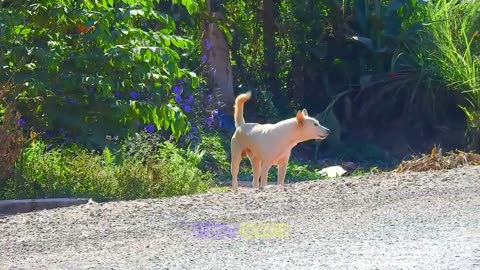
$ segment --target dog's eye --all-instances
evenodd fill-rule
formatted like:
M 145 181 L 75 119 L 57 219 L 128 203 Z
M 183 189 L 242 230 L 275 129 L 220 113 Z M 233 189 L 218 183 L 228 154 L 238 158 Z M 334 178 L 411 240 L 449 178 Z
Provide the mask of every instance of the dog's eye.
M 314 126 L 319 126 L 319 124 L 318 123 L 314 123 Z

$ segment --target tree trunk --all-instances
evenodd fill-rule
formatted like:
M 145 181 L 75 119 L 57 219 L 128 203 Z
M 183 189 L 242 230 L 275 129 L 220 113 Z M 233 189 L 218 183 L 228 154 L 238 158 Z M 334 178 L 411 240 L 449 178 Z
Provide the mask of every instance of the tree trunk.
M 233 106 L 235 97 L 233 89 L 233 81 L 232 70 L 230 62 L 230 49 L 225 36 L 222 31 L 214 21 L 205 21 L 204 26 L 204 31 L 202 37 L 202 47 L 204 56 L 206 56 L 207 68 L 208 87 L 214 94 L 217 100 L 222 103 L 221 108 L 222 111 L 229 115 L 233 115 Z M 208 11 L 212 17 L 218 20 L 223 20 L 224 18 L 223 10 L 221 8 L 221 1 L 215 0 L 207 0 L 207 7 Z
M 262 19 L 263 28 L 264 50 L 264 62 L 267 78 L 267 83 L 271 92 L 273 96 L 276 100 L 281 100 L 281 93 L 279 88 L 279 84 L 277 79 L 276 68 L 276 59 L 277 53 L 275 43 L 275 11 L 274 0 L 263 0 Z

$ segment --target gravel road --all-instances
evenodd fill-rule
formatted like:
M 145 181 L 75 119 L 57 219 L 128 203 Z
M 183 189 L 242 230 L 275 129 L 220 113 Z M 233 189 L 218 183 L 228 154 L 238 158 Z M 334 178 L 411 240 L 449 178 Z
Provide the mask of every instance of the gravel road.
M 239 194 L 225 193 L 211 193 L 154 200 L 144 200 L 83 205 L 16 215 L 0 219 L 0 269 L 480 269 L 480 167 L 476 166 L 447 171 L 401 174 L 391 173 L 297 183 L 286 186 L 285 190 L 272 186 L 261 192 L 248 188 L 241 189 Z M 244 224 L 251 222 L 281 224 L 285 224 L 283 239 L 271 234 L 257 235 L 244 233 Z M 206 222 L 227 224 L 231 230 L 223 235 L 198 235 L 196 224 Z

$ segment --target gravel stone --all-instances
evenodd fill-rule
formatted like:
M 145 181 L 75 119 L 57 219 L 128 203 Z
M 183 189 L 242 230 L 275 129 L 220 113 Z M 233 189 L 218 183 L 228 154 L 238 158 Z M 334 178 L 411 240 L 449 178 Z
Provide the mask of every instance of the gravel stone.
M 473 166 L 444 171 L 399 174 L 389 173 L 286 184 L 285 189 L 273 186 L 260 192 L 244 187 L 237 193 L 209 193 L 168 198 L 88 204 L 7 216 L 0 219 L 0 269 L 480 269 L 480 166 Z M 286 238 L 249 239 L 239 232 L 231 237 L 224 236 L 196 238 L 195 225 L 202 223 L 230 225 L 229 227 L 255 222 L 288 223 Z

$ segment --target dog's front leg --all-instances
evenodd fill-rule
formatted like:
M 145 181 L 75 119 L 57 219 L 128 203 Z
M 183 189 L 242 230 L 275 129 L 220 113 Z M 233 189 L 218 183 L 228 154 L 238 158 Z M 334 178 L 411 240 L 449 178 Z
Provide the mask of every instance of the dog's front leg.
M 284 185 L 284 182 L 286 174 L 287 164 L 281 164 L 283 165 L 278 165 L 278 172 L 277 185 Z
M 289 153 L 282 158 L 277 161 L 278 170 L 277 185 L 284 185 L 285 175 L 286 177 L 286 171 L 289 159 L 290 153 Z
M 267 184 L 269 168 L 270 169 L 272 165 L 272 163 L 267 163 L 263 162 L 261 166 L 261 182 L 260 189 L 263 189 Z

